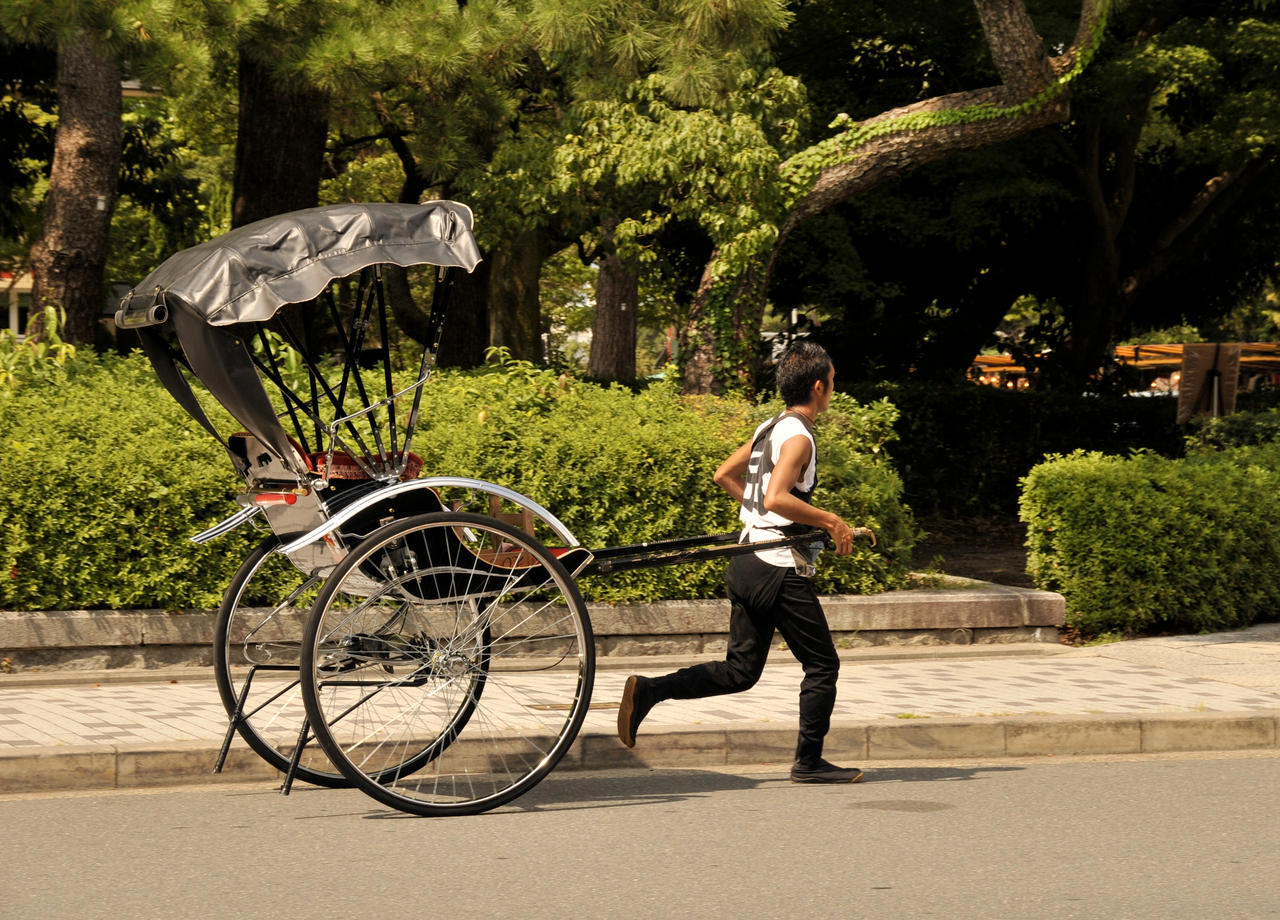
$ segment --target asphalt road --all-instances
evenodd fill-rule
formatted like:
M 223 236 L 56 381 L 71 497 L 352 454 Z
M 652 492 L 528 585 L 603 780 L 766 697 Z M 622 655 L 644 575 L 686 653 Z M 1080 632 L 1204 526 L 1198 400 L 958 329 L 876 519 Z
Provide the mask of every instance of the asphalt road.
M 358 792 L 300 789 L 287 799 L 259 784 L 157 791 L 0 797 L 0 913 L 9 918 L 104 918 L 475 917 L 922 918 L 1140 918 L 1215 920 L 1280 917 L 1280 755 L 1270 754 L 876 765 L 861 785 L 825 788 L 792 786 L 776 768 L 728 772 L 696 770 L 555 775 L 511 807 L 475 818 L 421 819 L 386 810 Z

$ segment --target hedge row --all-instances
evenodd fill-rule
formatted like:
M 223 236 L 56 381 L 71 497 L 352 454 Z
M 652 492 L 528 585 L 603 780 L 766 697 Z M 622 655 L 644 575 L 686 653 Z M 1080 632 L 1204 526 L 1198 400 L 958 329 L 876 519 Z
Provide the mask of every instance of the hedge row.
M 80 356 L 59 372 L 31 378 L 0 400 L 0 609 L 48 609 L 217 606 L 222 591 L 251 546 L 250 537 L 242 531 L 200 548 L 186 539 L 235 510 L 234 485 L 225 453 L 161 389 L 145 360 Z
M 33 375 L 14 390 L 0 391 L 0 609 L 51 609 L 136 607 L 200 608 L 213 606 L 258 534 L 236 532 L 199 548 L 185 538 L 230 514 L 238 484 L 222 451 L 159 387 L 144 359 L 136 356 L 80 357 L 55 371 Z M 665 383 L 637 394 L 575 381 L 517 363 L 470 373 L 440 373 L 428 384 L 415 449 L 425 460 L 424 472 L 481 478 L 517 489 L 552 510 L 588 548 L 736 529 L 735 505 L 711 482 L 712 471 L 775 407 L 718 399 L 688 400 Z M 862 405 L 840 396 L 820 423 L 821 481 L 815 501 L 879 532 L 880 544 L 839 560 L 828 554 L 818 586 L 824 592 L 866 593 L 904 585 L 916 528 L 901 500 L 901 483 L 882 452 L 897 414 L 889 403 Z M 721 595 L 724 561 L 595 577 L 582 582 L 588 598 L 620 602 Z
M 1127 636 L 1165 632 L 1203 632 L 1240 627 L 1280 611 L 1280 445 L 1274 444 L 1217 451 L 1194 451 L 1183 459 L 1170 459 L 1142 452 L 1126 457 L 1080 452 L 1050 458 L 1033 469 L 1023 482 L 1020 517 L 1028 526 L 1028 571 L 1039 587 L 1065 595 L 1069 624 L 1088 634 L 1116 633 Z

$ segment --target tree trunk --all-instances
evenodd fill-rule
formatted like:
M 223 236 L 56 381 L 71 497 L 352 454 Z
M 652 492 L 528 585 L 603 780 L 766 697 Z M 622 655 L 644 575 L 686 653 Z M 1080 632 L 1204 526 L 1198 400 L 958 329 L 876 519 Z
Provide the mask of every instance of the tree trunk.
M 440 366 L 467 368 L 478 367 L 484 363 L 486 349 L 489 343 L 488 298 L 491 260 L 487 257 L 469 274 L 456 269 L 438 360 Z
M 541 362 L 543 355 L 539 286 L 542 264 L 550 253 L 550 237 L 546 230 L 536 228 L 523 232 L 511 239 L 502 241 L 490 255 L 491 262 L 488 300 L 489 342 L 491 346 L 507 348 L 514 359 Z
M 723 390 L 714 353 L 716 341 L 710 317 L 710 299 L 716 280 L 711 268 L 718 254 L 713 252 L 704 271 L 691 305 L 688 326 L 678 331 L 678 352 L 681 357 L 683 392 L 694 394 L 720 394 Z
M 637 311 L 638 307 L 638 276 L 634 265 L 626 262 L 615 252 L 610 252 L 600 259 L 596 288 L 596 306 L 592 330 L 592 339 L 588 364 L 588 375 L 596 380 L 633 381 L 636 375 Z
M 251 52 L 242 48 L 239 58 L 239 116 L 234 168 L 232 227 L 236 227 L 282 213 L 316 205 L 323 165 L 328 121 L 328 97 L 318 90 L 283 79 Z
M 87 33 L 82 30 L 58 45 L 58 124 L 48 190 L 44 203 L 41 234 L 30 254 L 33 287 L 28 329 L 31 335 L 39 335 L 43 307 L 50 304 L 66 309 L 66 323 L 61 337 L 74 343 L 93 343 L 104 306 L 103 276 L 107 257 L 108 231 L 115 203 L 122 146 L 121 68 L 118 60 L 97 46 Z
M 683 392 L 722 394 L 729 386 L 753 395 L 759 348 L 759 335 L 765 303 L 762 276 L 754 270 L 733 278 L 722 279 L 715 276 L 710 267 L 720 254 L 713 252 L 694 297 L 688 326 L 681 332 L 679 352 L 687 357 L 683 367 Z

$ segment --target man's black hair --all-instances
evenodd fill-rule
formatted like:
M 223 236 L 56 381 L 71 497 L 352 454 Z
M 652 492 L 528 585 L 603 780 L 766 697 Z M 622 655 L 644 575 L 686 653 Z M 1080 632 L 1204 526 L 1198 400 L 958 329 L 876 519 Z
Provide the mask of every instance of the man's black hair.
M 815 382 L 824 381 L 833 365 L 829 355 L 821 345 L 805 339 L 801 339 L 792 343 L 786 350 L 777 365 L 775 374 L 778 391 L 786 406 L 791 407 L 808 402 Z

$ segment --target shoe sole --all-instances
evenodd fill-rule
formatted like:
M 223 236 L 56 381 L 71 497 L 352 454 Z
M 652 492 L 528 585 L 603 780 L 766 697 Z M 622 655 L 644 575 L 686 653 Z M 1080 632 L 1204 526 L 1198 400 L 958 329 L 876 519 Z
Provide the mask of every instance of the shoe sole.
M 850 784 L 860 782 L 864 777 L 864 773 L 860 771 L 855 776 L 849 779 L 826 779 L 813 777 L 811 778 L 798 778 L 793 775 L 790 777 L 791 783 L 802 784 L 822 784 L 826 785 L 843 784 Z
M 631 731 L 630 724 L 635 705 L 635 693 L 637 680 L 635 676 L 627 677 L 619 709 L 617 726 L 618 736 L 622 744 L 628 748 L 635 748 L 635 738 Z

